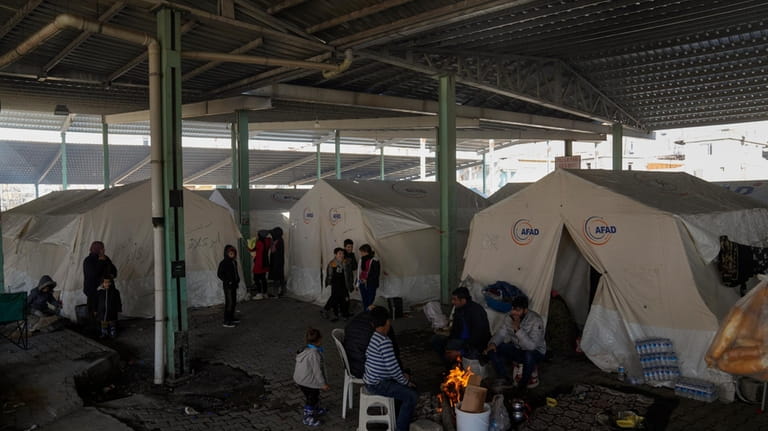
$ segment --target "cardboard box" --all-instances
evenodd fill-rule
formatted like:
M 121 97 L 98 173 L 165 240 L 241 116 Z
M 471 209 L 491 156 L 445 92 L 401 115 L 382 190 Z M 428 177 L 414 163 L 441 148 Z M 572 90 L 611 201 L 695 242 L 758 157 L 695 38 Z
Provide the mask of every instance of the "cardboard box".
M 461 402 L 461 410 L 468 413 L 481 413 L 484 409 L 484 405 L 487 393 L 487 389 L 476 385 L 468 385 L 465 389 L 463 398 Z

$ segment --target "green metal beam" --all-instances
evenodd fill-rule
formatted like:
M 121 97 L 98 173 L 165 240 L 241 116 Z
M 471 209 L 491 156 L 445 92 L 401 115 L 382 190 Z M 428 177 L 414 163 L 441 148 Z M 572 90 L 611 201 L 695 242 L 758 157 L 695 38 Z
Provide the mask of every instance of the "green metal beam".
M 456 165 L 455 92 L 455 76 L 450 74 L 439 77 L 438 168 L 438 180 L 440 184 L 440 243 L 441 247 L 440 264 L 441 300 L 443 304 L 450 304 L 451 293 L 457 285 L 457 259 L 455 222 L 456 218 Z
M 3 250 L 2 227 L 2 211 L 0 208 L 0 293 L 5 293 L 4 276 L 4 254 Z
M 249 119 L 247 111 L 241 110 L 236 112 L 236 129 L 235 140 L 236 148 L 233 149 L 233 176 L 237 179 L 233 183 L 233 187 L 236 191 L 238 198 L 238 212 L 239 226 L 242 237 L 239 242 L 239 253 L 243 274 L 243 281 L 246 286 L 250 286 L 252 282 L 251 277 L 251 269 L 252 263 L 246 240 L 251 237 L 250 230 L 250 192 L 249 151 L 249 134 L 248 123 Z
M 103 156 L 103 172 L 104 188 L 105 190 L 110 188 L 110 164 L 109 151 L 108 124 L 104 122 L 102 124 L 102 134 Z
M 612 127 L 612 169 L 618 171 L 622 170 L 623 160 L 623 128 L 622 124 L 618 123 L 614 123 Z
M 336 129 L 335 132 L 335 179 L 341 179 L 341 141 L 340 130 Z
M 68 190 L 68 175 L 67 177 L 68 169 L 67 162 L 66 139 L 66 132 L 61 132 L 61 155 L 60 159 L 61 165 L 61 179 L 63 190 Z
M 165 236 L 166 260 L 166 285 L 167 339 L 166 360 L 168 377 L 172 381 L 189 373 L 188 308 L 186 281 L 184 225 L 183 192 L 183 172 L 181 134 L 181 63 L 180 52 L 181 48 L 180 31 L 181 13 L 167 8 L 161 8 L 157 13 L 157 30 L 161 53 L 162 132 Z
M 39 198 L 39 183 L 35 183 L 35 197 L 36 199 Z
M 317 180 L 320 180 L 322 177 L 322 173 L 321 152 L 321 144 L 319 141 L 317 144 L 316 160 L 317 174 Z
M 385 179 L 385 161 L 384 150 L 384 146 L 382 145 L 380 149 L 380 180 L 384 181 Z
M 572 156 L 573 154 L 573 141 L 571 140 L 565 140 L 564 143 L 564 156 Z

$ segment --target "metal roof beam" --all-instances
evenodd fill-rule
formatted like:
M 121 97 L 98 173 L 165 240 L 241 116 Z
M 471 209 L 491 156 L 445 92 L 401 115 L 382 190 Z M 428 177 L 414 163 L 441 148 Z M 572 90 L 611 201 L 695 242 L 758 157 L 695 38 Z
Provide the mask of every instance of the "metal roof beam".
M 316 154 L 312 154 L 312 155 L 301 158 L 288 163 L 273 169 L 258 173 L 254 175 L 249 178 L 249 182 L 257 182 L 286 171 L 316 160 L 317 157 Z
M 448 72 L 454 73 L 458 83 L 570 114 L 602 122 L 612 123 L 617 121 L 627 126 L 641 129 L 645 128 L 641 122 L 604 94 L 564 62 L 556 59 L 525 57 L 505 57 L 481 55 L 467 56 L 406 52 L 406 58 L 394 57 L 380 53 L 364 52 L 359 54 L 370 59 L 432 76 Z
M 42 3 L 42 0 L 28 0 L 25 4 L 18 8 L 15 14 L 4 24 L 0 28 L 0 40 L 2 40 L 5 35 L 19 23 L 30 13 Z
M 133 174 L 138 171 L 146 165 L 151 161 L 151 157 L 147 155 L 147 157 L 143 159 L 116 177 L 111 183 L 113 185 L 121 184 L 122 182 Z
M 212 165 L 190 175 L 184 178 L 183 181 L 184 184 L 190 183 L 195 180 L 211 173 L 225 166 L 230 165 L 232 161 L 232 157 L 230 156 Z
M 272 14 L 276 14 L 281 11 L 301 4 L 308 0 L 284 0 L 272 6 L 267 9 L 267 13 Z
M 480 130 L 456 130 L 456 136 L 457 140 L 484 140 L 493 139 L 497 140 L 518 139 L 549 140 L 597 141 L 602 141 L 606 139 L 606 134 L 590 133 L 581 133 L 561 131 L 531 129 L 523 130 L 504 130 L 482 129 Z M 343 137 L 379 139 L 417 139 L 421 138 L 434 139 L 434 131 L 427 133 L 411 130 L 362 131 L 353 130 L 344 132 Z
M 234 0 L 240 6 L 241 12 L 255 19 L 283 32 L 291 32 L 299 36 L 320 41 L 298 26 L 277 18 L 266 12 L 248 0 Z
M 89 38 L 93 34 L 92 32 L 84 31 L 73 40 L 52 59 L 42 67 L 41 75 L 44 77 L 52 69 L 57 65 L 67 56 Z M 117 1 L 106 11 L 98 17 L 97 21 L 101 23 L 105 23 L 112 19 L 116 15 L 126 6 L 125 2 L 121 1 Z
M 435 128 L 438 124 L 438 118 L 434 116 L 414 116 L 410 117 L 394 117 L 372 118 L 348 119 L 324 120 L 249 123 L 249 130 L 256 131 L 297 130 L 328 130 L 332 129 L 345 130 L 370 130 L 414 128 Z M 471 118 L 456 118 L 456 128 L 480 128 L 480 120 Z
M 40 176 L 36 182 L 36 184 L 41 184 L 53 168 L 59 161 L 61 157 L 62 153 L 60 147 L 59 149 L 54 157 L 43 172 L 42 172 Z
M 438 102 L 430 100 L 377 95 L 355 92 L 281 84 L 276 84 L 248 92 L 251 94 L 268 97 L 278 100 L 287 100 L 301 102 L 381 109 L 397 112 L 434 115 L 438 112 Z M 476 118 L 485 121 L 503 124 L 528 126 L 546 129 L 591 133 L 609 133 L 610 127 L 595 123 L 492 109 L 464 106 L 456 106 L 456 114 L 461 117 L 468 118 Z
M 75 118 L 76 114 L 72 113 L 68 114 L 64 120 L 60 129 L 61 134 L 62 133 L 66 133 L 71 126 Z
M 237 110 L 261 110 L 270 109 L 272 106 L 269 98 L 253 96 L 235 96 L 237 97 L 226 98 L 186 104 L 182 105 L 182 119 L 198 118 L 202 117 L 229 114 Z M 113 124 L 132 123 L 145 121 L 149 121 L 149 110 L 136 111 L 124 113 L 105 115 L 103 120 L 108 124 Z
M 216 67 L 222 64 L 223 62 L 212 61 L 193 69 L 193 70 L 182 75 L 182 81 L 188 80 L 200 74 Z M 229 54 L 236 54 L 234 55 L 244 54 L 253 49 L 257 48 L 263 44 L 263 38 L 258 38 L 244 45 L 229 52 Z
M 371 164 L 380 162 L 380 156 L 376 156 L 347 166 L 342 166 L 341 172 L 345 172 L 360 168 Z M 288 184 L 292 186 L 304 184 L 313 181 L 317 179 L 317 175 L 315 174 L 303 178 Z M 325 171 L 326 172 L 322 173 L 320 178 L 327 178 L 335 175 L 336 172 L 335 167 L 333 169 Z
M 380 3 L 342 15 L 336 17 L 309 27 L 304 30 L 308 33 L 313 33 L 340 25 L 347 22 L 365 17 L 412 1 L 414 0 L 385 0 Z

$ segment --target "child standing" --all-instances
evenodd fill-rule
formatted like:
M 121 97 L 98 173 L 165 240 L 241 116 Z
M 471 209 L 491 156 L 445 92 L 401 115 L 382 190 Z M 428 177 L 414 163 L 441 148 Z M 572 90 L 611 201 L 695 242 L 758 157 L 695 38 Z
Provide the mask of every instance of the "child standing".
M 218 267 L 217 276 L 223 282 L 223 286 L 225 301 L 223 326 L 229 328 L 233 328 L 238 321 L 235 318 L 235 311 L 237 295 L 237 290 L 240 280 L 237 263 L 237 251 L 234 246 L 227 244 L 224 249 L 224 257 Z
M 97 292 L 97 315 L 101 325 L 101 332 L 100 337 L 104 339 L 108 335 L 112 338 L 117 337 L 117 325 L 118 313 L 122 311 L 122 304 L 119 291 L 113 285 L 114 275 L 108 274 L 102 278 L 101 285 Z
M 359 249 L 361 255 L 359 277 L 359 288 L 364 311 L 368 311 L 368 307 L 373 304 L 376 296 L 376 291 L 379 286 L 380 268 L 380 264 L 373 250 L 369 244 L 363 244 Z
M 319 406 L 319 393 L 321 389 L 326 391 L 330 388 L 327 383 L 324 363 L 322 343 L 322 336 L 319 330 L 311 327 L 307 329 L 305 337 L 306 346 L 298 351 L 296 358 L 296 363 L 293 378 L 305 396 L 306 400 L 304 408 L 302 424 L 310 426 L 319 426 L 320 424 L 318 417 L 326 413 L 327 410 Z
M 337 321 L 340 313 L 345 318 L 349 318 L 349 298 L 348 291 L 353 289 L 353 275 L 349 260 L 345 258 L 345 250 L 337 247 L 334 251 L 334 259 L 327 265 L 326 276 L 324 286 L 331 286 L 331 295 L 326 304 L 321 312 L 324 318 L 328 318 L 328 311 L 333 310 L 335 316 L 330 320 L 333 322 Z

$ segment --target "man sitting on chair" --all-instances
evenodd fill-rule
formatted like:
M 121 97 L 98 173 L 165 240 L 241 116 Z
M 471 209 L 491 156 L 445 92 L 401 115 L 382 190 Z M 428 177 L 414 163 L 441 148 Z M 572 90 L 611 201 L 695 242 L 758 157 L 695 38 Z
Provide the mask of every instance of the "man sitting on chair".
M 374 332 L 373 320 L 372 316 L 377 313 L 388 315 L 388 311 L 384 308 L 380 306 L 371 306 L 368 310 L 364 310 L 349 320 L 345 328 L 345 334 L 343 344 L 344 348 L 349 364 L 350 372 L 354 377 L 361 378 L 363 377 L 365 361 L 365 355 L 370 339 Z M 387 335 L 392 342 L 395 356 L 401 368 L 403 368 L 400 359 L 399 351 L 394 329 L 391 327 Z
M 528 309 L 528 298 L 524 296 L 518 296 L 513 298 L 511 302 L 512 308 L 501 329 L 493 336 L 484 352 L 493 364 L 499 377 L 505 380 L 505 384 L 514 385 L 505 367 L 505 361 L 510 360 L 523 364 L 523 369 L 521 378 L 518 384 L 518 388 L 526 388 L 536 364 L 542 361 L 546 352 L 545 329 L 542 317 L 534 311 Z
M 452 367 L 460 355 L 469 359 L 480 359 L 480 354 L 487 345 L 491 336 L 487 313 L 481 305 L 473 301 L 468 288 L 460 287 L 453 291 L 451 301 L 454 307 L 453 321 L 448 336 L 442 335 L 436 335 L 432 337 L 432 345 L 444 361 L 447 367 Z
M 402 401 L 396 422 L 396 431 L 409 431 L 411 417 L 419 396 L 412 381 L 407 374 L 404 374 L 396 359 L 392 342 L 386 335 L 391 327 L 391 321 L 385 309 L 383 313 L 375 309 L 371 311 L 373 324 L 375 329 L 366 350 L 365 369 L 363 379 L 367 389 L 370 393 L 396 399 Z

